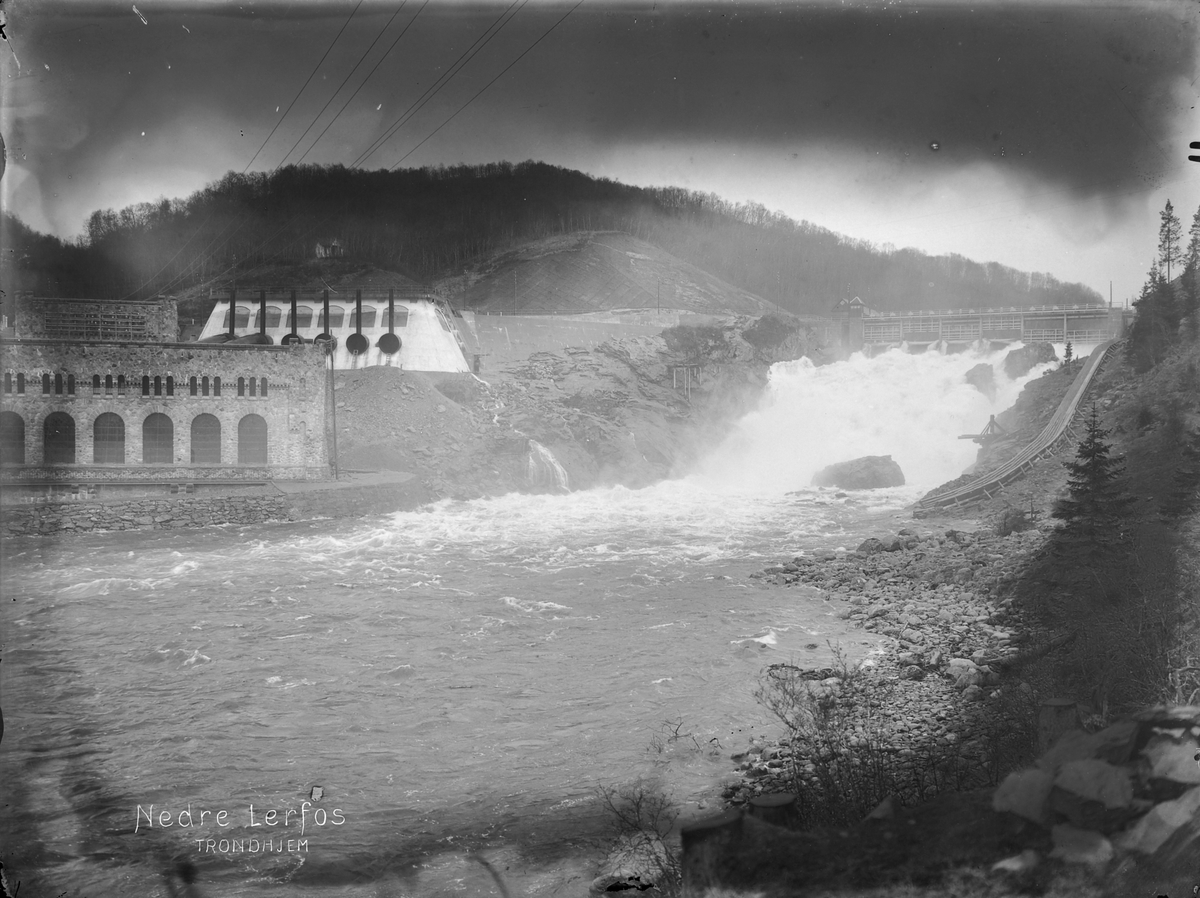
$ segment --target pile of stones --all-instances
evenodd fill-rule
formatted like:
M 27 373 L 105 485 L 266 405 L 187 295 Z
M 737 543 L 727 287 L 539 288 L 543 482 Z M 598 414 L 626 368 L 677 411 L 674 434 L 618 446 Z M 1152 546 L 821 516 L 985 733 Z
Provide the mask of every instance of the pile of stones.
M 1010 774 L 995 791 L 992 802 L 995 812 L 1017 816 L 1050 835 L 1049 857 L 1128 879 L 1149 894 L 1191 894 L 1192 887 L 1200 884 L 1200 706 L 1154 707 L 1091 734 L 1077 729 L 1066 732 L 1031 768 Z M 1043 853 L 1031 848 L 997 863 L 994 869 L 1021 875 L 1043 862 Z

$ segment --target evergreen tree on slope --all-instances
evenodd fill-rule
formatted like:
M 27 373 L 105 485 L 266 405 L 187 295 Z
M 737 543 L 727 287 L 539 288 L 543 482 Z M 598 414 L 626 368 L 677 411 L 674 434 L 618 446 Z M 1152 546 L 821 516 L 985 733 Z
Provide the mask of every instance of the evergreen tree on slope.
M 1160 216 L 1161 221 L 1159 238 L 1159 264 L 1164 267 L 1166 280 L 1170 283 L 1172 264 L 1179 261 L 1182 249 L 1182 228 L 1180 220 L 1174 213 L 1172 203 L 1168 199 L 1164 209 Z
M 1088 549 L 1098 550 L 1124 540 L 1123 516 L 1132 500 L 1119 481 L 1124 473 L 1124 460 L 1111 457 L 1111 444 L 1104 440 L 1111 432 L 1101 426 L 1097 410 L 1093 404 L 1083 440 L 1079 444 L 1075 459 L 1064 464 L 1068 471 L 1068 495 L 1058 502 L 1052 513 L 1054 517 L 1065 522 L 1064 537 Z
M 1182 257 L 1184 268 L 1183 276 L 1182 315 L 1188 319 L 1188 331 L 1193 340 L 1200 336 L 1200 209 L 1198 209 L 1193 219 L 1189 232 L 1189 240 Z

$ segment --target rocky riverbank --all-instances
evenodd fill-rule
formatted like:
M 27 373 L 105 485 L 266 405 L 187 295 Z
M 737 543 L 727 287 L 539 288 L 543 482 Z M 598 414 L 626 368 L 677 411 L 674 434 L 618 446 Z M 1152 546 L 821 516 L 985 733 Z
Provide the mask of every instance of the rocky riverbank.
M 724 792 L 727 802 L 737 805 L 765 793 L 802 791 L 815 794 L 850 787 L 863 807 L 847 808 L 850 817 L 870 810 L 880 790 L 917 802 L 945 788 L 987 784 L 1001 765 L 1014 766 L 1032 755 L 1032 734 L 1006 729 L 1012 708 L 1033 706 L 1038 699 L 1036 686 L 1005 674 L 1022 655 L 1038 651 L 1038 642 L 1003 587 L 1044 542 L 1045 534 L 1036 528 L 1003 536 L 984 530 L 969 532 L 923 528 L 865 540 L 855 552 L 794 557 L 751 575 L 777 588 L 815 587 L 841 606 L 838 616 L 865 630 L 889 638 L 884 654 L 834 669 L 807 670 L 787 664 L 774 664 L 763 673 L 760 700 L 789 719 L 786 736 L 773 743 L 757 740 L 733 756 L 742 776 Z

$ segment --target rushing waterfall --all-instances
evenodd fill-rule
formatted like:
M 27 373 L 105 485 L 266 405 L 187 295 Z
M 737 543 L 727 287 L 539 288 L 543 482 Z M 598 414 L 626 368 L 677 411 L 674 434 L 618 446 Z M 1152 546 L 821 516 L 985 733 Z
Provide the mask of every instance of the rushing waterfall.
M 549 449 L 535 440 L 530 439 L 527 463 L 527 479 L 530 486 L 536 489 L 558 492 L 570 492 L 568 474 Z
M 858 354 L 846 361 L 818 367 L 806 358 L 774 365 L 766 394 L 757 408 L 740 421 L 729 438 L 699 465 L 692 479 L 710 488 L 724 491 L 769 493 L 808 488 L 814 473 L 827 465 L 869 455 L 891 455 L 900 466 L 909 485 L 928 489 L 961 474 L 975 460 L 977 445 L 958 436 L 979 431 L 993 415 L 1010 406 L 1029 377 L 1042 373 L 1043 365 L 1024 378 L 1009 380 L 1004 374 L 1002 361 L 1006 351 L 975 350 L 954 354 L 931 352 L 912 354 L 895 349 L 871 359 Z M 997 395 L 991 400 L 965 381 L 965 373 L 980 362 L 993 364 Z

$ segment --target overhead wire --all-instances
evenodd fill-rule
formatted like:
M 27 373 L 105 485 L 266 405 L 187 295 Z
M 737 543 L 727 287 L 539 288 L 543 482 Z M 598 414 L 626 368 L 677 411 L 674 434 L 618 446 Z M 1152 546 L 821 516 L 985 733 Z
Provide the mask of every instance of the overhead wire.
M 516 14 L 520 12 L 520 8 L 510 16 L 498 27 L 496 27 L 498 22 L 503 19 L 516 4 L 520 3 L 522 8 L 527 4 L 528 0 L 514 0 L 514 3 L 509 6 L 483 33 L 468 50 L 461 54 L 455 64 L 451 66 L 451 69 L 448 69 L 446 74 L 447 76 L 444 81 L 440 77 L 439 81 L 443 82 L 440 87 L 444 87 L 448 80 L 454 76 L 459 71 L 486 45 L 486 43 L 496 36 L 499 32 Z M 570 11 L 556 22 L 548 29 L 532 44 L 523 52 L 498 75 L 489 82 L 484 88 L 484 91 L 500 77 L 535 46 L 560 24 L 572 12 L 582 4 L 582 0 L 571 9 Z M 254 252 L 259 252 L 283 232 L 291 223 L 292 219 L 284 222 L 269 236 L 259 243 Z M 416 105 L 421 102 L 423 98 L 426 103 L 430 99 L 432 99 L 431 91 L 436 92 L 435 88 L 440 91 L 437 81 L 435 84 L 428 89 L 425 94 L 411 105 L 410 104 L 409 110 L 415 114 L 421 107 Z M 330 220 L 328 216 L 326 216 L 310 227 L 299 236 L 302 239 L 306 238 L 316 231 Z M 473 96 L 464 106 L 459 108 L 455 114 L 456 115 L 463 110 L 463 108 L 479 96 L 483 91 L 480 91 Z M 397 120 L 401 126 L 407 121 L 402 114 L 401 120 Z M 465 56 L 465 61 L 462 65 L 458 65 L 459 62 L 464 60 Z M 352 169 L 357 163 L 357 161 L 351 165 Z M 232 266 L 225 271 L 232 270 L 233 266 Z M 432 134 L 425 138 L 427 141 Z M 409 114 L 406 111 L 405 115 Z M 456 68 L 453 66 L 459 66 Z
M 515 59 L 482 88 L 457 110 L 453 113 L 428 135 L 393 164 L 388 171 L 394 170 L 405 160 L 415 152 L 488 89 L 540 43 L 544 39 L 568 18 L 585 0 L 578 0 L 578 2 L 553 24 Z
M 264 141 L 243 169 L 241 174 L 245 174 L 290 112 L 354 17 L 364 0 L 359 0 L 304 83 Z M 152 276 L 131 292 L 122 297 L 122 302 L 138 294 L 164 273 L 179 257 L 191 242 L 207 225 L 214 215 L 210 214 L 167 262 Z M 160 290 L 168 289 L 183 280 L 180 274 L 162 286 Z M 205 253 L 214 244 L 210 242 L 209 247 L 205 247 Z
M 443 77 L 442 77 L 416 101 L 409 108 L 385 133 L 383 140 L 385 141 L 395 134 L 397 130 L 409 121 L 412 116 L 416 114 L 439 91 L 468 63 L 480 52 L 487 43 L 491 41 L 507 23 L 513 19 L 528 2 L 528 0 L 514 0 L 514 3 L 509 6 L 501 14 L 475 42 L 467 51 L 464 51 Z M 585 0 L 578 0 L 578 2 L 553 24 L 547 29 L 511 62 L 468 100 L 417 144 L 395 163 L 388 170 L 395 170 L 399 164 L 409 157 L 414 152 L 427 142 L 452 120 L 456 117 L 475 101 L 480 96 L 539 44 L 577 9 Z M 353 74 L 357 69 L 387 28 L 403 8 L 406 3 L 402 3 L 401 6 L 389 21 L 388 23 L 364 53 L 360 57 L 358 62 L 347 77 L 334 93 L 314 118 L 312 122 L 309 126 L 293 146 L 283 158 L 273 171 L 277 171 L 287 157 L 303 139 L 304 135 L 308 133 L 319 119 Z M 291 222 L 290 218 L 289 221 L 284 222 L 276 231 L 260 243 L 253 252 L 259 252 L 277 237 Z M 365 156 L 360 155 L 359 159 L 355 160 L 351 167 L 355 167 L 376 151 L 382 143 L 375 142 L 368 150 Z M 223 240 L 222 245 L 227 244 L 246 223 L 248 217 L 244 216 L 236 229 Z M 219 241 L 221 241 L 222 235 L 228 226 L 222 228 L 205 249 L 205 255 Z M 182 282 L 184 276 L 178 275 L 165 285 L 162 289 L 167 289 L 176 283 Z M 327 217 L 307 230 L 303 236 L 310 234 L 327 221 Z M 214 277 L 218 278 L 231 271 L 236 268 L 236 262 Z M 371 76 L 378 67 L 378 61 L 376 65 L 355 92 L 356 94 Z M 325 132 L 323 131 L 309 148 L 310 151 L 312 148 Z M 517 3 L 520 3 L 520 7 L 509 16 L 510 12 Z M 363 1 L 359 0 L 359 3 L 351 14 L 351 19 Z M 153 278 L 141 286 L 134 293 L 138 292 L 153 280 Z M 169 261 L 158 274 L 160 274 L 171 264 Z M 172 261 L 183 251 L 182 247 L 176 254 Z M 391 46 L 386 53 L 385 51 L 384 58 L 390 52 Z M 340 110 L 334 118 L 335 121 L 342 110 Z M 349 99 L 343 106 L 342 109 L 349 103 Z M 500 23 L 503 18 L 504 20 L 497 28 L 497 23 Z M 412 23 L 410 19 L 409 26 L 406 26 L 405 31 Z M 203 229 L 203 224 L 197 232 Z M 418 16 L 414 15 L 414 20 Z M 404 37 L 402 33 L 399 37 Z M 509 18 L 504 19 L 505 15 Z M 419 15 L 421 10 L 416 14 Z M 344 31 L 345 25 L 342 26 Z M 305 153 L 307 156 L 308 149 Z M 423 4 L 422 10 L 425 8 Z M 302 87 L 301 93 L 304 91 Z M 351 96 L 350 101 L 354 97 Z M 327 131 L 329 126 L 326 126 Z
M 429 0 L 425 0 L 421 7 L 379 59 L 371 70 L 322 131 L 308 148 L 301 156 L 298 162 L 303 162 L 305 157 L 311 152 L 336 121 L 371 78 L 375 72 L 403 37 L 416 19 L 428 4 Z
M 242 173 L 244 174 L 255 161 L 285 119 L 329 54 L 364 1 L 359 1 L 336 35 L 325 52 L 285 111 L 254 155 L 247 164 Z
M 522 8 L 529 0 L 514 0 L 488 27 L 428 89 L 419 97 L 374 141 L 351 163 L 350 168 L 356 168 L 372 155 L 435 96 L 468 63 L 514 18 L 519 9 L 500 25 L 496 27 L 514 7 L 520 4 Z
M 277 171 L 310 131 L 336 97 L 365 60 L 367 56 L 405 6 L 408 0 L 402 0 L 400 5 L 392 16 L 379 32 L 368 47 L 360 56 L 357 62 L 338 87 L 331 95 L 309 125 L 292 146 L 276 165 L 272 171 Z

